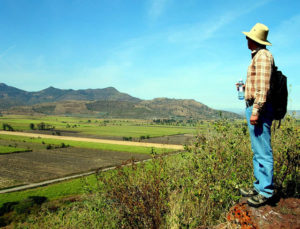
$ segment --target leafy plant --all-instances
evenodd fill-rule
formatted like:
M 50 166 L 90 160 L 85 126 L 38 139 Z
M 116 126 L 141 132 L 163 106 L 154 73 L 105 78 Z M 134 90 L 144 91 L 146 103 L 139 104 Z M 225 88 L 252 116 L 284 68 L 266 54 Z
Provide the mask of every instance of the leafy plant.
M 108 176 L 101 173 L 97 175 L 101 185 L 101 189 L 105 187 L 105 196 L 119 212 L 119 221 L 122 226 L 128 228 L 159 228 L 164 220 L 164 216 L 168 211 L 168 184 L 164 169 L 166 168 L 164 160 L 160 159 L 161 160 L 155 159 L 148 168 L 144 163 L 137 166 L 132 159 L 130 167 L 118 167 L 115 172 Z M 124 164 L 128 164 L 127 160 Z
M 296 124 L 296 120 L 291 116 L 287 116 L 285 119 L 284 124 L 280 126 L 280 129 L 273 129 L 273 133 L 272 140 L 273 144 L 274 164 L 275 183 L 278 190 L 282 195 L 287 196 L 292 196 L 299 197 L 300 189 L 299 182 L 299 176 L 300 168 L 299 170 L 300 152 L 300 129 Z

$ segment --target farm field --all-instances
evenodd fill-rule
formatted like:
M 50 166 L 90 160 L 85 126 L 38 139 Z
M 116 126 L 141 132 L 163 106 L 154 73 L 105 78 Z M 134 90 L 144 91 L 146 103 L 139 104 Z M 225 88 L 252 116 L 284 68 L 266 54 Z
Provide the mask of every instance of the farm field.
M 171 149 L 156 148 L 137 146 L 105 144 L 101 143 L 73 141 L 64 141 L 57 139 L 48 139 L 19 136 L 5 135 L 0 135 L 0 144 L 3 149 L 9 148 L 11 150 L 25 149 L 30 152 L 4 154 L 0 156 L 0 188 L 4 188 L 12 186 L 27 184 L 47 180 L 97 169 L 117 165 L 128 159 L 133 158 L 140 160 L 150 158 L 153 152 L 160 154 L 175 151 Z
M 46 116 L 31 116 L 11 115 L 8 115 L 0 117 L 0 126 L 8 124 L 16 131 L 21 131 L 42 133 L 49 134 L 55 134 L 67 136 L 77 136 L 121 140 L 125 138 L 130 139 L 134 141 L 138 141 L 146 139 L 150 143 L 152 138 L 158 138 L 167 136 L 182 135 L 188 134 L 189 135 L 193 135 L 197 132 L 195 126 L 187 124 L 179 126 L 175 125 L 164 125 L 155 123 L 151 120 L 132 120 L 112 119 L 114 120 L 103 119 L 72 117 Z M 40 130 L 39 125 L 43 122 L 46 126 L 45 130 Z M 205 129 L 205 125 L 197 126 L 197 129 Z M 178 144 L 184 143 L 182 141 Z
M 149 158 L 151 156 L 144 154 L 134 154 L 126 152 L 116 152 L 101 150 L 90 149 L 84 151 L 80 148 L 70 147 L 70 148 L 47 150 L 47 149 L 23 153 L 1 155 L 0 166 L 0 189 L 8 186 L 35 183 L 40 181 L 52 179 L 78 173 L 85 171 L 95 170 L 101 167 L 102 168 L 108 167 L 120 164 L 123 161 L 133 157 L 139 160 Z
M 0 145 L 0 154 L 6 154 L 10 153 L 25 152 L 29 150 L 24 148 L 20 148 L 9 146 L 4 146 Z
M 151 158 L 153 154 L 161 154 L 179 151 L 175 149 L 161 148 L 141 146 L 135 146 L 139 144 L 147 144 L 156 145 L 152 143 L 180 145 L 187 144 L 193 138 L 197 127 L 190 125 L 181 126 L 160 124 L 145 120 L 107 120 L 80 118 L 76 117 L 34 116 L 0 116 L 0 128 L 10 127 L 12 131 L 5 131 L 5 135 L 0 133 L 0 189 L 35 183 L 81 173 L 118 165 L 129 159 L 142 160 Z M 45 194 L 48 198 L 77 194 L 83 191 L 80 179 L 75 179 L 39 188 L 20 192 L 1 194 L 0 195 L 6 201 L 23 198 L 21 193 L 34 194 L 35 190 L 39 190 L 37 195 L 40 195 L 40 190 L 51 189 Z M 105 139 L 112 140 L 119 140 L 119 143 L 104 143 L 80 141 L 79 138 L 90 138 L 94 141 Z M 18 130 L 22 134 L 38 134 L 41 136 L 47 135 L 47 138 L 39 137 L 10 135 L 13 134 L 18 134 Z M 41 130 L 37 127 L 42 123 L 50 130 Z M 71 137 L 75 140 L 59 139 L 65 137 Z M 123 145 L 125 144 L 136 144 L 136 145 Z M 55 195 L 55 189 L 62 191 L 57 191 Z M 86 179 L 91 179 L 89 175 Z M 66 188 L 69 183 L 70 187 Z
M 4 203 L 11 202 L 20 201 L 25 199 L 31 196 L 41 196 L 45 197 L 50 200 L 52 200 L 68 196 L 77 195 L 83 194 L 86 191 L 84 187 L 88 185 L 93 187 L 96 183 L 96 179 L 95 175 L 90 175 L 85 177 L 73 179 L 49 185 L 43 187 L 39 187 L 32 189 L 25 190 L 16 192 L 12 192 L 0 194 L 0 208 Z

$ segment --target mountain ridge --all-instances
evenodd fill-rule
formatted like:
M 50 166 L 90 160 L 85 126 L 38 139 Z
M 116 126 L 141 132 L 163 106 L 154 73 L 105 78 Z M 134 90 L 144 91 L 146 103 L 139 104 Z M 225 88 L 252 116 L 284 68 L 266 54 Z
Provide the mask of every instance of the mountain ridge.
M 0 83 L 0 109 L 6 109 L 15 106 L 25 106 L 38 104 L 48 102 L 54 102 L 72 100 L 84 100 L 88 101 L 97 100 L 108 100 L 131 101 L 140 101 L 140 99 L 131 96 L 125 93 L 121 93 L 116 89 L 112 87 L 109 87 L 101 89 L 89 89 L 83 90 L 63 89 L 59 89 L 52 86 L 42 90 L 34 92 L 29 92 L 13 87 L 7 85 L 3 83 Z
M 101 89 L 82 89 L 78 90 L 68 89 L 59 89 L 51 86 L 45 89 L 35 92 L 29 92 L 0 83 L 0 110 L 2 113 L 19 114 L 34 114 L 57 115 L 88 115 L 103 118 L 139 118 L 143 119 L 156 118 L 196 119 L 217 119 L 221 117 L 230 118 L 241 118 L 241 116 L 231 112 L 215 110 L 193 99 L 182 99 L 160 98 L 155 98 L 151 100 L 144 100 L 137 98 L 125 93 L 120 92 L 113 87 L 109 87 Z

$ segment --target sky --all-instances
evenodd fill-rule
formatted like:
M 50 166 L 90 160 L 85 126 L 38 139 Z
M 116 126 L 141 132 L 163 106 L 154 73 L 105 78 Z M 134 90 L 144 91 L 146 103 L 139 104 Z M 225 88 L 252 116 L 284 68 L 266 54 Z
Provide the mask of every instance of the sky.
M 239 79 L 246 80 L 247 68 L 252 58 L 242 31 L 249 31 L 258 21 L 269 27 L 268 39 L 273 45 L 268 47 L 274 57 L 276 64 L 288 78 L 289 92 L 289 110 L 300 110 L 300 30 L 300 1 L 296 0 L 225 0 L 114 0 L 0 0 L 0 82 L 27 91 L 38 91 L 51 86 L 62 89 L 92 89 L 114 87 L 120 91 L 142 99 L 151 99 L 162 97 L 181 99 L 193 99 L 215 109 L 234 110 L 244 110 L 244 101 L 238 100 L 235 84 Z

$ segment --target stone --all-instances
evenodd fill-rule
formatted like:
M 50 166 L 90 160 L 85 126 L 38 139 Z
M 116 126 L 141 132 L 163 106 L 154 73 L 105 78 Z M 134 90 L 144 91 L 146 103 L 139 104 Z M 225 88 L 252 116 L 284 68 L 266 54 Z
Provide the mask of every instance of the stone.
M 227 215 L 227 225 L 231 225 L 231 228 L 254 229 L 300 229 L 300 199 L 295 198 L 291 198 L 281 199 L 273 202 L 268 205 L 262 206 L 258 208 L 249 207 L 247 203 L 247 198 L 242 198 L 239 203 L 233 206 L 229 211 Z

